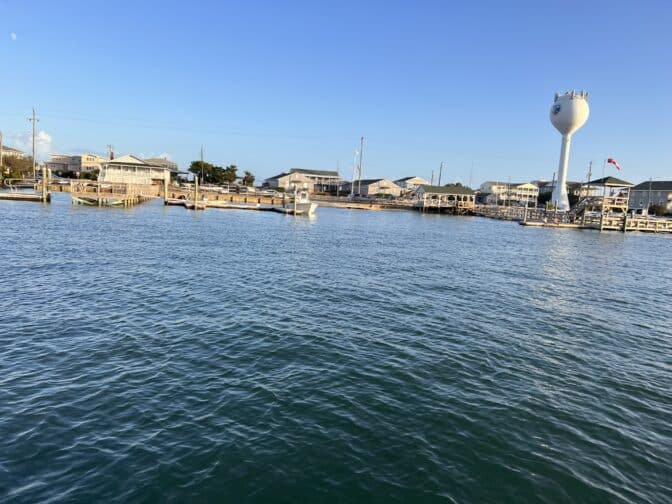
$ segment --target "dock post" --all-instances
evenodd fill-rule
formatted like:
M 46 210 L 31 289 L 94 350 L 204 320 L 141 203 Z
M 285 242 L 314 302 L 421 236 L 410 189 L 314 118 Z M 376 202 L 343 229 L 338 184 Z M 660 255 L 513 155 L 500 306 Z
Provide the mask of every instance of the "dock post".
M 42 193 L 41 197 L 42 203 L 46 203 L 47 201 L 47 187 L 48 189 L 47 172 L 46 167 L 44 164 L 42 167 Z

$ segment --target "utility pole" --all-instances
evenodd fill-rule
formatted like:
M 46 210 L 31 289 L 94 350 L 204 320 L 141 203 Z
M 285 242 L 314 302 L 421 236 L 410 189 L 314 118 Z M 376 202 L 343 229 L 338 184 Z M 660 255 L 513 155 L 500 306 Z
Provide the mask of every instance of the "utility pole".
M 4 174 L 3 163 L 3 134 L 1 130 L 0 132 L 0 177 L 1 179 Z
M 649 210 L 651 206 L 651 202 L 652 184 L 652 177 L 650 177 L 649 184 L 648 198 L 647 211 L 647 217 L 648 219 L 649 211 Z
M 201 184 L 205 183 L 204 182 L 204 171 L 203 152 L 203 146 L 202 144 L 200 152 L 201 172 Z
M 590 193 L 590 182 L 592 175 L 592 159 L 589 163 L 589 166 L 587 179 L 586 190 L 584 196 L 584 197 L 588 197 Z
M 337 174 L 337 178 L 336 185 L 337 183 L 336 192 L 337 193 L 336 196 L 339 197 L 340 195 L 340 163 L 337 159 L 337 171 L 336 169 Z
M 107 145 L 108 149 L 108 156 L 109 160 L 113 160 L 114 158 L 114 150 L 113 152 L 114 147 L 111 143 Z
M 36 162 L 35 155 L 36 157 L 35 150 L 35 130 L 36 122 L 39 122 L 39 119 L 36 119 L 35 109 L 33 107 L 32 112 L 32 118 L 27 119 L 32 122 L 32 155 L 33 175 L 33 179 L 36 179 Z
M 444 163 L 443 160 L 440 165 L 439 172 L 438 182 L 438 186 L 442 186 L 441 185 L 442 172 Z
M 361 195 L 361 189 L 362 171 L 363 149 L 364 141 L 364 137 L 362 136 L 360 140 L 360 145 L 359 166 L 359 176 L 358 191 L 358 195 L 362 196 Z
M 433 186 L 434 184 L 434 170 L 432 170 L 431 174 L 431 178 L 430 185 Z

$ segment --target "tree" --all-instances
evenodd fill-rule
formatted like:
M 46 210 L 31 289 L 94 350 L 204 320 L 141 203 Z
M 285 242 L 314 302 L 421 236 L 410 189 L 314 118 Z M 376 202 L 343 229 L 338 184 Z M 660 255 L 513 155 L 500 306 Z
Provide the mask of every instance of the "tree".
M 2 175 L 6 178 L 32 178 L 33 176 L 32 157 L 26 157 L 24 158 L 12 156 L 3 156 L 3 171 Z
M 248 186 L 253 186 L 254 184 L 255 178 L 253 174 L 249 171 L 244 171 L 244 176 L 242 180 L 243 181 L 243 185 Z
M 233 184 L 237 178 L 237 165 L 228 165 L 223 171 L 222 177 L 223 179 L 223 183 Z

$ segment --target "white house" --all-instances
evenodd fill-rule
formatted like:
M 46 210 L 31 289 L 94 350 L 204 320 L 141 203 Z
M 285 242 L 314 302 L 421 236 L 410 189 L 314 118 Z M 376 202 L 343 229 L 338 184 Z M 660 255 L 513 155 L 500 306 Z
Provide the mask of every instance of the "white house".
M 24 152 L 14 148 L 6 146 L 2 146 L 2 153 L 3 157 L 8 157 L 25 158 L 26 154 Z
M 311 193 L 336 191 L 340 182 L 340 177 L 337 171 L 313 170 L 294 168 L 265 180 L 264 186 L 271 188 L 282 188 L 289 191 L 293 186 L 297 186 L 301 188 L 305 185 Z
M 106 161 L 102 165 L 98 180 L 104 182 L 138 184 L 170 184 L 171 169 L 169 167 L 150 163 L 130 154 Z
M 539 193 L 539 187 L 532 183 L 513 183 L 494 181 L 488 181 L 481 184 L 479 189 L 481 194 L 485 195 L 485 202 L 489 204 L 526 204 L 536 206 Z

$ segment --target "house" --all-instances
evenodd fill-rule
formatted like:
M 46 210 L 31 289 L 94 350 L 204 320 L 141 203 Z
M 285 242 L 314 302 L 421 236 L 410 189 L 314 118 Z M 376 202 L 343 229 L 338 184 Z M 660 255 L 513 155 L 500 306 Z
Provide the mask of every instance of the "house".
M 415 190 L 416 203 L 415 206 L 422 211 L 436 211 L 440 212 L 445 211 L 453 213 L 462 213 L 468 211 L 473 210 L 475 206 L 475 193 L 471 188 L 463 186 L 459 184 L 450 184 L 443 186 L 421 185 Z
M 636 185 L 630 189 L 630 197 L 628 206 L 629 210 L 634 210 L 647 209 L 653 205 L 661 205 L 665 207 L 668 212 L 672 213 L 672 181 L 660 181 L 649 180 Z
M 2 156 L 5 157 L 26 158 L 26 155 L 24 152 L 14 148 L 6 146 L 2 146 Z
M 295 186 L 301 188 L 307 188 L 310 193 L 321 192 L 332 192 L 337 190 L 340 182 L 340 174 L 336 171 L 314 170 L 295 168 L 265 180 L 263 186 L 270 188 L 281 188 L 288 190 Z
M 412 191 L 416 189 L 421 185 L 429 185 L 429 181 L 428 181 L 421 177 L 417 176 L 410 176 L 395 181 L 393 182 L 403 189 L 407 190 Z
M 539 187 L 532 183 L 514 183 L 494 181 L 489 181 L 482 183 L 479 189 L 483 202 L 487 204 L 510 204 L 529 205 L 536 206 L 539 193 Z
M 102 182 L 137 184 L 149 185 L 152 184 L 169 184 L 171 177 L 171 169 L 164 164 L 154 164 L 129 154 L 112 160 L 103 161 L 98 180 Z
M 378 179 L 369 179 L 355 180 L 344 185 L 343 192 L 347 194 L 351 194 L 364 197 L 399 197 L 403 189 L 389 179 L 380 178 Z
M 596 196 L 598 191 L 597 187 L 588 186 L 586 183 L 571 181 L 567 181 L 566 184 L 568 194 L 572 194 L 578 196 Z M 551 194 L 557 182 L 552 180 L 552 182 L 541 180 L 536 180 L 531 182 L 539 188 L 539 194 Z
M 106 161 L 103 157 L 93 154 L 70 155 L 52 154 L 49 161 L 45 163 L 47 168 L 56 173 L 72 172 L 78 174 L 100 170 L 102 166 L 102 163 Z

